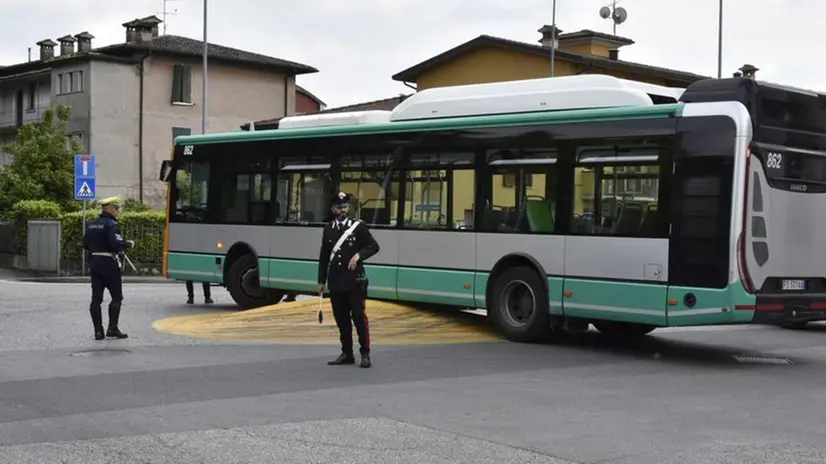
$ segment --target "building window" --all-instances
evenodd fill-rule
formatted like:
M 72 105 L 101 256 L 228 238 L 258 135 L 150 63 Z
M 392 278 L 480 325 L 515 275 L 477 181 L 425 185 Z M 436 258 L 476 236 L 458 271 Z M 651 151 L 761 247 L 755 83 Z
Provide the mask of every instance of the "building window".
M 84 92 L 84 72 L 81 70 L 77 70 L 58 74 L 58 86 L 57 95 Z
M 37 103 L 37 83 L 31 82 L 29 85 L 28 98 L 28 102 L 27 110 L 35 110 Z
M 173 67 L 173 74 L 171 100 L 172 104 L 181 103 L 191 104 L 191 66 L 186 64 L 175 64 Z
M 74 133 L 67 134 L 66 139 L 66 145 L 68 149 L 72 150 L 72 141 L 76 141 L 81 149 L 85 149 L 83 133 L 76 132 Z
M 172 135 L 173 145 L 176 138 L 180 136 L 187 136 L 191 134 L 191 130 L 190 128 L 178 127 L 173 127 L 172 130 Z

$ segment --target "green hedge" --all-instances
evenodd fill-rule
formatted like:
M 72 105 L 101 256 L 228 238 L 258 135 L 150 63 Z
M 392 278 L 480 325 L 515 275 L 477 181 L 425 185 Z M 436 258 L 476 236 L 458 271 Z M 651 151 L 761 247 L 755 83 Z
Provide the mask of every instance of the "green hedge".
M 159 212 L 123 212 L 118 217 L 118 221 L 121 232 L 125 239 L 135 241 L 135 248 L 128 251 L 128 255 L 134 263 L 149 264 L 158 264 L 162 263 L 163 237 L 165 225 L 165 213 Z M 67 259 L 80 259 L 82 251 L 82 212 L 72 212 L 61 215 L 62 230 L 61 238 L 62 258 Z M 98 215 L 97 211 L 87 212 L 87 222 L 94 220 Z
M 16 254 L 23 255 L 27 255 L 27 224 L 28 220 L 39 219 L 59 219 L 61 214 L 60 206 L 54 202 L 43 200 L 26 200 L 15 203 L 10 210 L 4 215 L 4 219 L 14 222 L 15 226 L 14 243 L 14 249 Z

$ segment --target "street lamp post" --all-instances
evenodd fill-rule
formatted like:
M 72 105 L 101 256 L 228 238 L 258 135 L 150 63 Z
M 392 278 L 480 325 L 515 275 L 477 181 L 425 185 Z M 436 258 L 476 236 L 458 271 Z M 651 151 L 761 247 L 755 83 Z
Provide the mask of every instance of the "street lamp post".
M 557 1 L 553 0 L 552 5 L 552 23 L 551 50 L 551 77 L 555 77 L 555 62 L 556 36 L 556 24 L 555 20 L 556 12 L 556 7 Z
M 718 79 L 722 77 L 722 58 L 723 22 L 723 0 L 719 0 L 718 13 L 718 59 L 717 68 L 718 66 L 717 75 Z
M 207 120 L 208 96 L 207 98 L 208 82 L 208 51 L 207 28 L 207 0 L 203 0 L 203 66 L 202 74 L 203 72 L 202 81 L 202 122 L 201 126 L 202 134 L 206 134 L 208 125 Z

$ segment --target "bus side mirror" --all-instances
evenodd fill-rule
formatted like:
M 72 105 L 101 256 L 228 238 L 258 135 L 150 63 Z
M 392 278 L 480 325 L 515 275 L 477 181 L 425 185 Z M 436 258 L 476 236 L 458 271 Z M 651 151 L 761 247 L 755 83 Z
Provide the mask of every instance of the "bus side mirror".
M 171 176 L 173 169 L 171 160 L 164 160 L 162 163 L 159 176 L 159 180 L 162 182 L 168 182 L 170 176 Z

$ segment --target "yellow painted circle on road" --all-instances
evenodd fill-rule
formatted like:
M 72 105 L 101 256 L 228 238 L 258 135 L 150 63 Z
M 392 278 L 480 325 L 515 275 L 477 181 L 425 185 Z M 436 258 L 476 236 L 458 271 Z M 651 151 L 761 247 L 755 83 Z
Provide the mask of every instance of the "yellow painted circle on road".
M 318 299 L 309 299 L 290 302 L 243 311 L 212 313 L 174 317 L 158 320 L 153 323 L 153 328 L 161 332 L 204 339 L 314 345 L 339 345 L 339 335 L 332 313 L 329 299 L 324 299 L 322 325 L 317 322 Z M 482 317 L 457 311 L 436 311 L 380 301 L 367 300 L 366 308 L 372 345 L 401 345 L 471 343 L 503 340 Z M 358 342 L 353 328 L 354 344 Z

